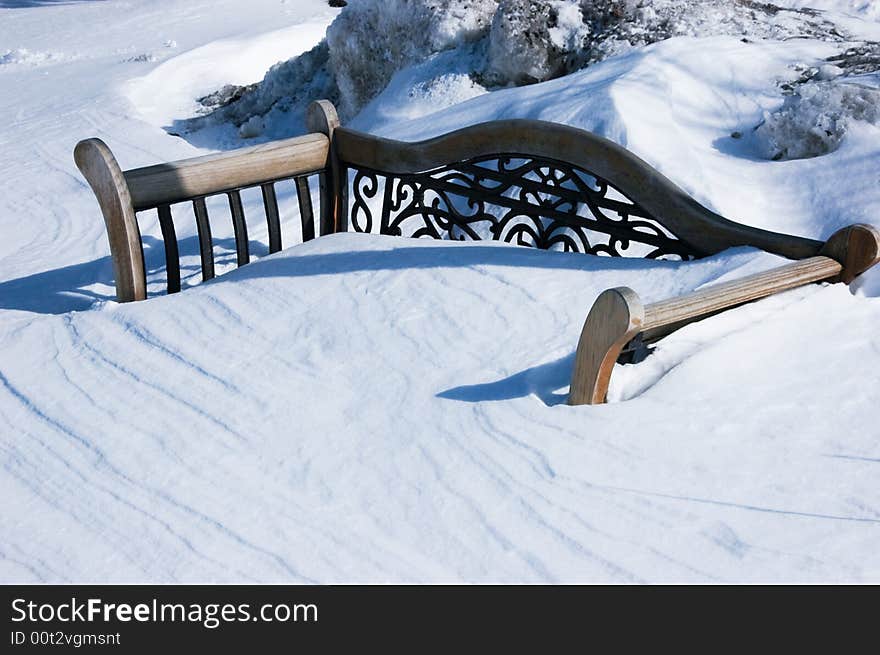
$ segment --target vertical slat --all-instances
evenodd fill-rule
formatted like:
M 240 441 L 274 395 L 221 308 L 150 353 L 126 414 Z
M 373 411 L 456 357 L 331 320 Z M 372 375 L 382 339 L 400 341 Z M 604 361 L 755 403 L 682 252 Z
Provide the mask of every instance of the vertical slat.
M 322 190 L 322 196 L 326 196 L 325 204 L 329 211 L 322 212 L 321 221 L 321 235 L 331 234 L 337 232 L 346 232 L 348 228 L 348 168 L 342 164 L 335 158 L 333 146 L 331 144 L 331 163 L 327 170 L 325 184 Z
M 391 234 L 390 229 L 390 213 L 392 202 L 392 192 L 394 189 L 394 178 L 387 175 L 384 179 L 384 185 L 383 198 L 381 210 L 379 230 L 379 234 Z M 392 236 L 400 236 L 400 230 L 398 229 Z M 454 223 L 450 221 L 450 237 L 452 237 L 451 231 Z
M 349 170 L 347 166 L 339 164 L 334 175 L 336 182 L 335 192 L 336 196 L 336 211 L 334 228 L 336 232 L 348 232 L 349 216 L 348 198 L 349 192 Z
M 193 205 L 199 241 L 201 265 L 203 281 L 211 279 L 215 277 L 212 235 L 206 205 L 204 198 L 198 198 L 193 200 Z
M 166 263 L 167 285 L 167 291 L 169 294 L 179 292 L 181 287 L 180 282 L 180 272 L 178 246 L 170 206 L 168 205 L 160 205 L 157 209 L 160 226 L 164 244 Z
M 325 171 L 319 178 L 321 200 L 320 205 L 320 234 L 325 235 L 330 233 L 347 231 L 347 217 L 342 210 L 346 199 L 340 188 L 347 188 L 347 173 L 341 165 L 334 143 L 334 133 L 341 123 L 335 108 L 327 99 L 311 102 L 306 111 L 306 124 L 308 132 L 318 132 L 326 135 L 330 141 L 330 150 Z M 340 185 L 342 175 L 346 176 L 345 183 Z
M 236 243 L 237 261 L 238 267 L 249 263 L 249 250 L 247 229 L 240 195 L 239 191 L 232 191 L 227 193 L 233 223 L 234 233 Z
M 326 170 L 320 172 L 318 176 L 319 188 L 319 226 L 323 235 L 324 226 L 330 221 L 329 217 L 334 213 L 335 201 L 333 194 L 332 175 Z
M 282 246 L 278 206 L 274 187 L 274 183 L 261 184 L 262 197 L 267 221 L 269 244 L 269 252 L 272 253 L 280 251 Z
M 295 179 L 298 200 L 300 211 L 302 227 L 302 237 L 304 242 L 314 239 L 315 234 L 314 217 L 310 191 L 307 177 L 303 176 Z

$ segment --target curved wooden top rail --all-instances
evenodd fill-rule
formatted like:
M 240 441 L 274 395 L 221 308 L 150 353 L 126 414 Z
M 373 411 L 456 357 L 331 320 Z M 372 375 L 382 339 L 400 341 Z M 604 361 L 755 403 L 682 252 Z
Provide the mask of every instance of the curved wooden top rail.
M 219 153 L 129 170 L 124 173 L 135 211 L 147 209 L 226 191 L 319 171 L 326 167 L 329 154 L 329 138 L 324 134 L 315 133 L 307 135 Z
M 730 247 L 748 245 L 793 259 L 800 259 L 818 254 L 824 242 L 746 226 L 727 219 L 702 206 L 676 185 L 637 156 L 609 140 L 578 128 L 539 120 L 512 119 L 477 124 L 420 142 L 403 142 L 375 136 L 342 127 L 334 131 L 334 148 L 342 165 L 366 168 L 394 175 L 404 175 L 425 172 L 450 164 L 493 155 L 535 157 L 569 163 L 602 178 L 644 209 L 689 246 L 703 255 L 714 254 Z

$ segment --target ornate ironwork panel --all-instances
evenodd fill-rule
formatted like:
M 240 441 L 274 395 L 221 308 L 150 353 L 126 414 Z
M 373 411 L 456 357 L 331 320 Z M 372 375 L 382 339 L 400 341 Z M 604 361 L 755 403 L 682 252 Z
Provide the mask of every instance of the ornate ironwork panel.
M 477 158 L 417 174 L 391 174 L 364 168 L 353 168 L 350 197 L 351 226 L 357 232 L 377 232 L 388 235 L 460 240 L 497 240 L 519 245 L 601 255 L 657 258 L 690 259 L 699 255 L 669 231 L 656 219 L 605 180 L 587 171 L 559 161 L 512 154 Z

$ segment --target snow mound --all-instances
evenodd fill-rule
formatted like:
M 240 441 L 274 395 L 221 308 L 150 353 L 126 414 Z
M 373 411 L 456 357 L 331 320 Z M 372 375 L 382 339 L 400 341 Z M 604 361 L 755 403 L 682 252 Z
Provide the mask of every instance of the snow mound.
M 812 81 L 800 86 L 796 94 L 787 97 L 779 110 L 766 114 L 764 122 L 755 130 L 767 159 L 780 160 L 799 159 L 824 155 L 837 149 L 853 121 L 861 121 L 874 125 L 880 125 L 880 90 L 851 80 L 844 83 L 837 83 L 829 81 Z
M 404 67 L 424 60 L 430 55 L 467 43 L 484 34 L 497 6 L 497 0 L 360 0 L 345 7 L 327 31 L 330 64 L 340 91 L 340 109 L 345 116 L 352 116 L 387 85 L 394 73 Z
M 128 0 L 124 3 L 64 3 L 2 15 L 0 41 L 36 52 L 82 52 L 83 58 L 52 69 L 12 64 L 2 70 L 0 141 L 8 145 L 0 165 L 0 488 L 3 493 L 0 572 L 2 582 L 385 582 L 878 581 L 880 349 L 880 269 L 850 285 L 810 285 L 694 323 L 664 339 L 649 360 L 614 370 L 609 405 L 569 408 L 564 401 L 579 332 L 592 301 L 605 288 L 626 284 L 650 302 L 777 265 L 780 259 L 743 248 L 689 263 L 581 256 L 486 243 L 462 244 L 349 234 L 328 236 L 298 245 L 179 294 L 128 305 L 112 303 L 112 267 L 99 210 L 69 155 L 74 139 L 99 134 L 128 168 L 198 154 L 194 146 L 151 123 L 212 90 L 201 88 L 210 76 L 248 87 L 272 61 L 245 61 L 240 81 L 227 78 L 241 47 L 281 28 L 279 10 L 292 11 L 290 23 L 327 11 L 325 1 Z M 733 139 L 782 106 L 781 87 L 841 48 L 820 38 L 746 43 L 733 35 L 707 38 L 675 37 L 624 53 L 559 79 L 491 92 L 473 72 L 487 51 L 485 38 L 444 50 L 398 70 L 358 117 L 369 130 L 415 140 L 490 119 L 531 118 L 567 123 L 610 137 L 648 161 L 701 202 L 733 220 L 821 239 L 846 223 L 878 220 L 880 128 L 854 119 L 838 149 L 822 157 L 772 163 L 760 157 L 751 138 Z M 258 190 L 245 211 L 254 253 L 265 255 L 266 229 Z M 150 272 L 160 274 L 164 259 L 156 219 L 141 220 Z M 160 63 L 122 64 L 121 57 L 159 50 L 172 37 L 181 57 Z M 211 209 L 214 244 L 232 243 L 231 220 Z M 124 88 L 143 72 L 143 103 L 135 106 Z M 194 225 L 181 224 L 177 235 L 193 244 Z M 282 123 L 269 112 L 261 139 Z M 297 222 L 279 192 L 283 221 Z M 477 95 L 437 112 L 442 102 Z M 838 80 L 829 68 L 816 83 Z M 318 42 L 294 39 L 303 52 Z
M 61 316 L 29 315 L 1 324 L 0 431 L 6 516 L 0 577 L 8 581 L 295 581 L 299 582 L 852 581 L 876 580 L 880 556 L 876 546 L 876 433 L 864 426 L 879 401 L 877 385 L 865 384 L 880 365 L 875 333 L 880 304 L 853 296 L 844 285 L 802 288 L 692 325 L 665 340 L 651 359 L 615 371 L 611 405 L 570 408 L 564 403 L 575 345 L 587 310 L 601 289 L 626 284 L 651 301 L 779 264 L 780 259 L 743 248 L 696 262 L 663 262 L 546 252 L 494 243 L 464 244 L 348 234 L 325 237 L 274 255 L 179 295 Z
M 875 0 L 774 0 L 775 4 L 791 8 L 810 8 L 818 10 L 843 12 L 844 13 L 862 17 L 868 20 L 880 21 L 880 4 Z
M 531 0 L 501 0 L 493 19 L 488 37 L 487 79 L 496 84 L 526 84 L 553 78 L 582 66 L 584 62 L 583 54 L 591 32 L 577 3 L 564 1 L 538 2 Z
M 746 40 L 783 39 L 810 37 L 839 42 L 849 38 L 845 30 L 814 9 L 788 9 L 750 0 L 512 0 L 359 0 L 344 7 L 327 30 L 326 40 L 311 51 L 272 68 L 260 84 L 235 94 L 230 104 L 217 109 L 208 121 L 199 121 L 188 128 L 197 129 L 213 122 L 229 122 L 242 129 L 241 136 L 257 136 L 264 126 L 274 136 L 288 136 L 310 100 L 325 96 L 336 103 L 343 121 L 349 121 L 392 84 L 396 75 L 403 74 L 413 90 L 412 102 L 423 105 L 437 99 L 448 80 L 432 66 L 422 64 L 440 56 L 456 69 L 455 90 L 438 108 L 451 104 L 466 86 L 474 96 L 486 89 L 534 83 L 556 78 L 630 50 L 678 36 L 734 36 Z

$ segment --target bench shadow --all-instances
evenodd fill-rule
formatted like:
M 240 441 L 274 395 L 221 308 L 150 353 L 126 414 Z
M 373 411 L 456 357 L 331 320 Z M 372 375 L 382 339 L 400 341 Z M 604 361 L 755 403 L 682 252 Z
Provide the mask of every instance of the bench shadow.
M 98 301 L 115 300 L 115 294 L 103 295 L 84 288 L 99 283 L 105 283 L 113 287 L 113 269 L 110 255 L 94 260 L 38 273 L 16 279 L 0 282 L 0 309 L 28 311 L 45 314 L 58 314 L 89 309 Z
M 0 0 L 0 9 L 10 9 L 29 8 L 45 6 L 51 6 L 73 4 L 78 4 L 96 0 Z
M 557 391 L 569 384 L 574 362 L 574 352 L 557 360 L 532 367 L 520 372 L 496 381 L 455 387 L 438 393 L 438 398 L 468 402 L 504 401 L 534 395 L 549 407 L 566 403 L 568 394 Z
M 87 262 L 79 263 L 0 282 L 0 309 L 25 311 L 44 314 L 63 314 L 68 312 L 89 310 L 98 302 L 116 300 L 115 291 L 99 293 L 87 288 L 96 285 L 105 285 L 111 290 L 115 288 L 112 260 L 109 255 Z M 164 244 L 162 240 L 145 234 L 142 238 L 148 282 L 164 277 L 165 265 Z M 220 252 L 215 252 L 215 263 L 221 264 L 234 259 L 235 240 L 231 238 L 214 240 L 214 244 Z M 198 257 L 198 237 L 188 237 L 179 241 L 179 249 L 182 256 Z M 252 240 L 249 244 L 252 253 L 262 256 L 268 250 L 266 245 Z M 200 269 L 196 266 L 181 267 L 182 276 L 199 275 Z
M 623 257 L 585 256 L 581 253 L 550 252 L 533 248 L 499 244 L 492 246 L 471 245 L 457 248 L 453 241 L 444 246 L 403 246 L 381 250 L 359 250 L 302 255 L 294 255 L 289 249 L 286 256 L 262 260 L 255 266 L 245 266 L 222 276 L 229 281 L 245 279 L 276 277 L 305 277 L 329 274 L 388 270 L 448 268 L 465 268 L 484 265 L 582 271 L 641 270 L 680 266 L 683 262 L 639 259 Z M 400 241 L 402 237 L 386 237 Z
M 679 266 L 679 262 L 596 256 L 586 257 L 578 253 L 552 253 L 532 248 L 505 245 L 457 247 L 451 243 L 443 246 L 403 246 L 381 250 L 361 250 L 301 255 L 292 254 L 290 249 L 283 255 L 262 259 L 268 251 L 266 244 L 250 241 L 251 252 L 262 260 L 220 275 L 214 283 L 247 279 L 281 277 L 290 278 L 342 273 L 389 270 L 448 268 L 465 268 L 486 265 L 584 271 L 633 270 Z M 96 302 L 115 300 L 115 293 L 100 293 L 87 289 L 97 284 L 114 289 L 113 265 L 109 255 L 95 260 L 41 272 L 0 283 L 0 308 L 48 314 L 59 314 L 90 309 Z M 164 277 L 165 259 L 163 240 L 144 234 L 143 243 L 148 282 L 155 283 Z M 181 257 L 189 257 L 191 263 L 181 267 L 184 288 L 188 287 L 187 279 L 200 286 L 200 270 L 198 262 L 198 238 L 194 236 L 178 240 Z M 234 261 L 235 239 L 214 238 L 215 262 L 221 264 Z

